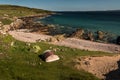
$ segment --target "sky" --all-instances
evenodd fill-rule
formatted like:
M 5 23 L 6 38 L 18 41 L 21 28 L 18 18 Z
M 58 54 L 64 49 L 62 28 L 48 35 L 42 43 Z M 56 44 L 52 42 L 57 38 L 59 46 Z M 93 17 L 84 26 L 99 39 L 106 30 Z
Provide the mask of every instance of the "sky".
M 7 4 L 16 5 L 25 6 L 29 7 L 42 9 L 54 11 L 89 11 L 104 10 L 120 10 L 120 0 L 0 0 L 0 4 Z

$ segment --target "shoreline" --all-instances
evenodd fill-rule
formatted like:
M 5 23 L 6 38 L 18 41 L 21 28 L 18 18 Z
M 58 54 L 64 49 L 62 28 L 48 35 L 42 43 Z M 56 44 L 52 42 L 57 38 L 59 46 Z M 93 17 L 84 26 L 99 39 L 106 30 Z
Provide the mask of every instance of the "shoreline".
M 53 25 L 52 26 L 48 25 L 40 24 L 42 23 L 38 24 L 34 23 L 34 21 L 33 20 L 37 18 L 41 18 L 39 17 L 43 18 L 44 16 L 44 18 L 50 15 L 51 14 L 42 14 L 38 16 L 38 15 L 29 16 L 21 18 L 21 20 L 23 20 L 23 22 L 21 23 L 18 21 L 19 26 L 18 24 L 17 26 L 19 27 L 16 28 L 16 32 L 14 29 L 13 31 L 9 30 L 8 33 L 14 37 L 15 39 L 26 42 L 31 42 L 33 43 L 37 41 L 45 41 L 49 39 L 55 37 L 52 35 L 48 33 L 50 32 L 49 29 L 50 29 L 52 30 L 50 31 L 56 35 L 62 35 L 60 34 L 55 34 L 54 31 L 53 29 L 57 27 Z M 56 43 L 56 41 L 54 42 L 50 42 L 48 43 L 60 46 L 64 46 L 72 48 L 75 48 L 83 50 L 95 51 L 99 51 L 113 53 L 120 53 L 120 46 L 115 44 L 112 44 L 108 43 L 110 44 L 103 43 L 99 43 L 94 41 L 94 42 L 89 40 L 83 39 L 77 39 L 77 37 L 71 37 L 73 38 L 69 37 L 64 37 L 65 39 L 59 41 L 59 39 Z M 76 35 L 74 36 L 78 35 L 79 38 L 79 35 L 83 35 L 84 30 L 83 32 L 83 30 L 80 30 L 74 34 Z M 23 26 L 24 22 L 23 24 L 24 21 L 25 22 L 25 26 L 24 24 Z M 21 26 L 22 23 L 22 27 L 21 29 L 20 25 Z M 25 32 L 24 30 L 25 28 L 26 30 Z M 92 36 L 90 33 L 90 37 Z M 43 33 L 41 32 L 42 30 L 43 32 Z M 23 29 L 23 32 L 22 30 Z
M 43 23 L 40 21 L 37 22 L 41 25 L 45 25 L 45 27 L 49 27 L 47 28 L 52 27 L 54 28 L 51 28 L 52 32 L 50 32 L 48 29 L 48 32 L 53 34 L 53 35 L 66 34 L 67 37 L 71 37 L 71 36 L 75 31 L 76 33 L 78 28 L 79 29 L 83 30 L 83 34 L 82 32 L 83 36 L 81 37 L 85 37 L 82 39 L 87 40 L 88 40 L 96 42 L 105 43 L 109 43 L 116 44 L 117 43 L 117 39 L 119 36 L 119 34 L 116 34 L 101 30 L 94 31 L 81 28 L 77 27 L 79 28 L 76 27 L 72 28 L 74 27 L 62 26 L 58 24 L 54 25 L 56 24 L 49 24 Z M 97 39 L 98 36 L 103 36 L 103 39 Z M 90 40 L 90 37 L 94 39 L 92 40 Z M 45 16 L 44 18 L 40 18 L 42 19 L 46 18 Z M 97 33 L 100 32 L 100 35 Z
M 79 39 L 73 38 L 68 38 L 60 42 L 53 43 L 53 44 L 61 46 L 72 47 L 70 48 L 75 48 L 83 50 L 94 51 L 99 51 L 111 53 L 120 53 L 120 46 L 119 45 L 111 44 L 102 43 L 94 42 L 86 40 Z
M 73 38 L 65 38 L 64 40 L 55 42 L 48 42 L 48 43 L 60 46 L 70 47 L 71 48 L 75 48 L 83 50 L 95 51 L 99 51 L 111 53 L 120 53 L 120 46 L 118 45 L 112 44 L 108 44 L 95 42 L 84 40 Z M 38 40 L 42 41 L 47 40 L 53 37 L 53 36 L 46 35 L 44 34 L 40 34 L 28 32 L 24 31 L 26 32 L 22 31 L 9 31 L 9 34 L 16 39 L 24 42 L 29 42 L 34 43 Z

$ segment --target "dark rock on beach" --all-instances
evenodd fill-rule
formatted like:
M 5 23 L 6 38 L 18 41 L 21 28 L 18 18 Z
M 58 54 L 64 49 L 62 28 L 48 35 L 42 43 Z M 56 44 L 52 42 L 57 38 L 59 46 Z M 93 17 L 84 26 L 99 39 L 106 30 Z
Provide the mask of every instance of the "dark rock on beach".
M 117 39 L 116 43 L 117 41 L 117 45 L 118 43 L 120 46 L 120 35 Z
M 99 40 L 102 40 L 104 37 L 104 32 L 100 31 L 97 31 L 97 36 Z
M 75 37 L 78 38 L 83 39 L 84 30 L 82 29 L 78 29 L 74 32 L 73 33 L 71 36 L 71 37 Z

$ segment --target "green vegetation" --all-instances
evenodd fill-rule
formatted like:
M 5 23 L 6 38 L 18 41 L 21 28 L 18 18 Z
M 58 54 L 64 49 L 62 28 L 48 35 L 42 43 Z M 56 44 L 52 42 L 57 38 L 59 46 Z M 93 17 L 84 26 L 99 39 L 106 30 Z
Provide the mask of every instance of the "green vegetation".
M 37 15 L 43 13 L 52 13 L 49 11 L 40 9 L 32 8 L 25 7 L 13 5 L 0 5 L 0 20 L 4 25 L 9 24 L 12 22 L 14 17 L 21 17 L 33 15 Z
M 2 19 L 1 22 L 5 25 L 10 24 L 12 21 L 8 19 Z
M 0 17 L 4 16 L 4 14 L 7 14 L 10 18 L 11 16 L 11 18 L 15 16 L 18 17 L 25 16 L 34 15 L 42 13 L 50 13 L 50 11 L 39 9 L 31 8 L 19 6 L 11 5 L 0 5 Z
M 52 45 L 45 43 L 26 43 L 18 41 L 14 39 L 10 36 L 9 35 L 5 36 L 6 35 L 0 35 L 0 71 L 0 80 L 100 80 L 94 76 L 93 75 L 82 70 L 78 71 L 73 67 L 73 65 L 72 60 L 77 57 L 80 56 L 87 56 L 89 55 L 94 56 L 111 55 L 111 54 L 99 52 L 96 52 L 84 51 L 76 49 L 74 50 L 70 48 L 57 46 Z M 55 62 L 49 63 L 47 63 L 43 61 L 39 58 L 39 55 L 42 54 L 43 51 L 50 48 L 50 47 L 62 49 L 66 50 L 64 51 L 57 51 L 56 54 L 60 56 L 60 60 Z M 32 50 L 35 45 L 36 47 L 36 45 L 40 47 L 40 51 L 38 52 L 37 50 L 37 53 Z

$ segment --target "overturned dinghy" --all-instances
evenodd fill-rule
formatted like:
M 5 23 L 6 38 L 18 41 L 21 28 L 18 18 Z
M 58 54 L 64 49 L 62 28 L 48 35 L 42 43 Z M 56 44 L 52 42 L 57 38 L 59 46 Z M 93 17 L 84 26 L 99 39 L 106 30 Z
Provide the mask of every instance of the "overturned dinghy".
M 60 59 L 57 54 L 56 56 L 52 50 L 46 50 L 43 55 L 44 57 L 45 62 L 52 62 Z

